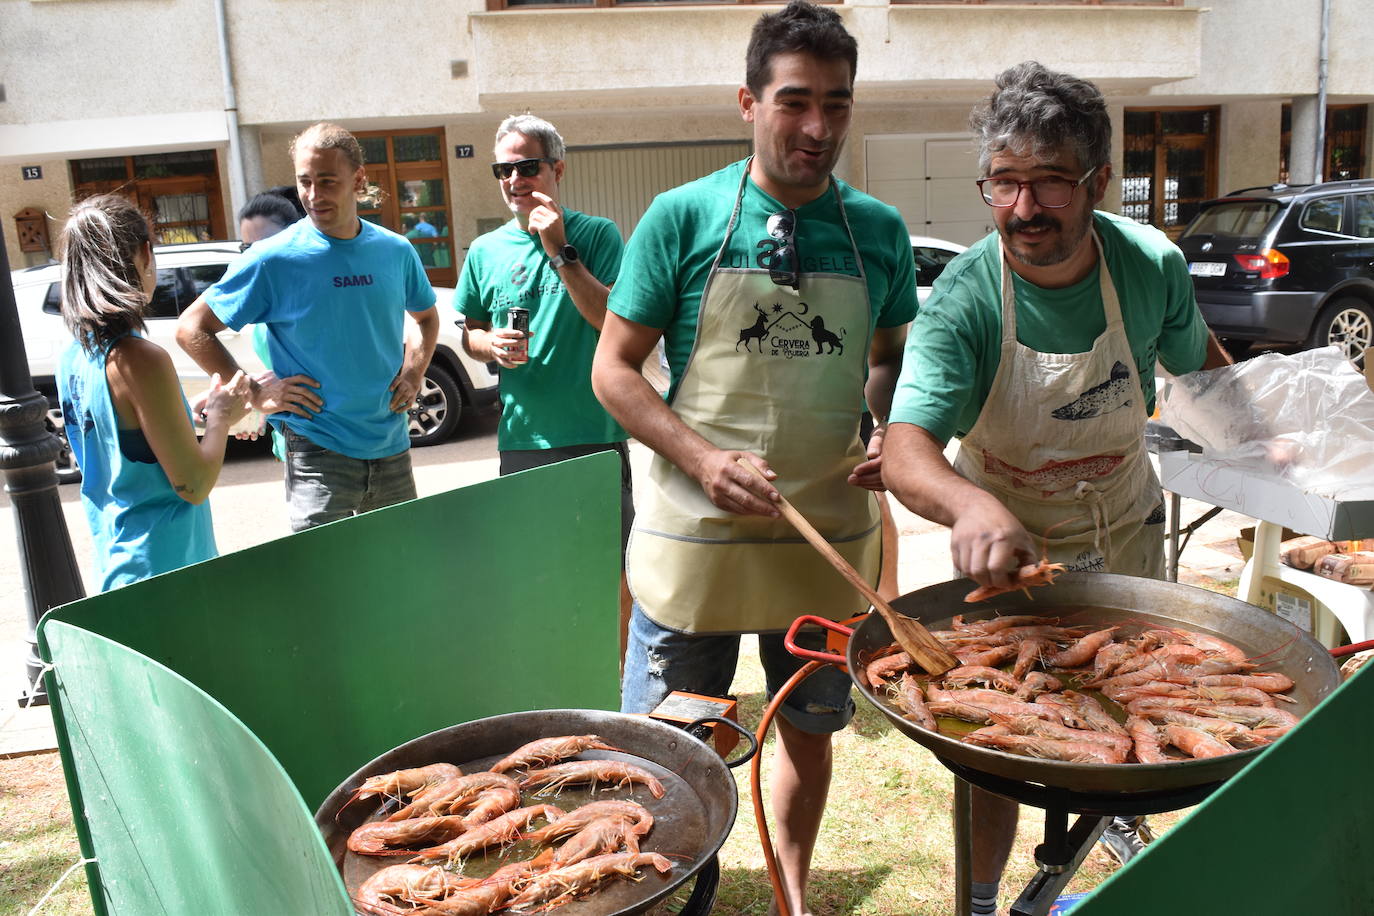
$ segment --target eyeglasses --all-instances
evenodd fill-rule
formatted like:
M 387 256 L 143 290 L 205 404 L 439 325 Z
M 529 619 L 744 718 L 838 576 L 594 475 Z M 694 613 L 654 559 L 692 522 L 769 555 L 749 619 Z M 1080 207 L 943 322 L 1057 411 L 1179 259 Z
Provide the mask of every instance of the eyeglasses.
M 1068 206 L 1076 189 L 1090 178 L 1099 167 L 1093 167 L 1075 182 L 1064 178 L 1051 176 L 1028 181 L 998 178 L 984 178 L 976 181 L 985 202 L 994 208 L 1007 208 L 1015 206 L 1023 188 L 1028 188 L 1035 203 L 1042 208 L 1057 209 Z
M 528 178 L 533 177 L 537 174 L 544 163 L 553 164 L 559 160 L 551 158 L 528 158 L 510 162 L 495 162 L 491 164 L 493 174 L 498 180 L 511 178 L 512 173 L 517 173 L 522 177 Z
M 239 248 L 240 253 L 246 252 L 251 246 L 254 242 L 241 241 Z
M 781 243 L 772 253 L 769 260 L 770 279 L 777 285 L 790 287 L 798 291 L 800 287 L 799 256 L 795 240 L 797 216 L 795 210 L 788 209 L 769 215 L 766 226 L 769 236 Z

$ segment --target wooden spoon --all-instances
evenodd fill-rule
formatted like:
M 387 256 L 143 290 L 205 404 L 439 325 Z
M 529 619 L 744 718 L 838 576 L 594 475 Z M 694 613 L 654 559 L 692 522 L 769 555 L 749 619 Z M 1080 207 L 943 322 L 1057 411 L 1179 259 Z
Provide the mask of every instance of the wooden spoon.
M 939 675 L 961 663 L 918 621 L 900 614 L 890 606 L 835 548 L 779 493 L 778 505 L 784 518 L 792 524 L 813 547 L 870 602 L 887 623 L 895 640 L 907 654 L 929 674 Z M 768 480 L 753 463 L 744 458 L 738 458 L 738 463 L 762 479 Z

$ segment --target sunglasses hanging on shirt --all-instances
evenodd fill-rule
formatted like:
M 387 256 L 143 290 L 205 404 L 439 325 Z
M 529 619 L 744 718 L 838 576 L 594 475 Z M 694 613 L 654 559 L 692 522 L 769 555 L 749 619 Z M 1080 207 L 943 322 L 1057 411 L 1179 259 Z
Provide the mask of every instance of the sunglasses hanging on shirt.
M 769 215 L 766 225 L 769 236 L 780 243 L 769 258 L 770 279 L 778 286 L 786 286 L 799 291 L 800 285 L 800 262 L 795 237 L 797 215 L 795 210 L 789 209 Z

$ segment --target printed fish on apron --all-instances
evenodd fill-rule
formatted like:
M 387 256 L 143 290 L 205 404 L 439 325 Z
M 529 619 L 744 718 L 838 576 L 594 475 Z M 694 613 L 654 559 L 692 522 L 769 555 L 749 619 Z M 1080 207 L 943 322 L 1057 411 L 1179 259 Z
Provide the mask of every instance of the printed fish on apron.
M 1159 578 L 1164 575 L 1162 492 L 1145 450 L 1143 432 L 1147 418 L 1141 385 L 1124 327 L 1119 300 L 1098 237 L 1094 234 L 1106 327 L 1088 352 L 1073 354 L 1039 353 L 1017 342 L 1015 296 L 1012 275 L 1003 249 L 1001 279 L 1003 329 L 1000 366 L 977 422 L 963 439 L 954 467 L 962 476 L 998 497 L 1032 537 L 1045 542 L 1049 560 L 1077 569 Z
M 739 218 L 749 172 L 747 162 L 725 233 L 703 292 L 695 342 L 684 374 L 669 405 L 688 427 L 720 449 L 749 451 L 765 459 L 778 475 L 774 485 L 869 581 L 876 582 L 880 564 L 879 514 L 872 492 L 848 484 L 848 474 L 866 457 L 858 433 L 871 332 L 870 307 L 862 265 L 837 188 L 832 190 L 861 274 L 857 277 L 830 273 L 800 273 L 799 290 L 774 285 L 767 270 L 727 268 L 720 266 Z M 680 632 L 716 634 L 783 631 L 802 613 L 841 619 L 868 609 L 866 603 L 784 519 L 733 514 L 712 504 L 697 481 L 661 456 L 655 455 L 628 549 L 627 570 L 632 593 L 645 614 L 660 625 Z

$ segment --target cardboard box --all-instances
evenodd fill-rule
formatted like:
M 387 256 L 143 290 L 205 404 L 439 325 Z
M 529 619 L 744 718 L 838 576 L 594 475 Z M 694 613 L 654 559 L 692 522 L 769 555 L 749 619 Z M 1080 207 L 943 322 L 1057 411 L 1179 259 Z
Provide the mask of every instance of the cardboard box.
M 1237 535 L 1236 542 L 1243 559 L 1247 561 L 1252 558 L 1256 530 L 1255 526 L 1248 526 L 1240 529 Z M 1302 536 L 1284 527 L 1281 537 L 1281 544 Z
M 1285 481 L 1246 471 L 1183 451 L 1160 453 L 1159 462 L 1161 485 L 1168 491 L 1287 527 L 1296 535 L 1307 535 L 1332 540 L 1347 540 L 1374 537 L 1374 500 L 1341 501 L 1301 491 Z
M 1315 621 L 1321 613 L 1330 614 L 1329 609 L 1310 593 L 1300 587 L 1269 576 L 1264 576 L 1261 580 L 1261 598 L 1259 606 L 1264 607 L 1308 634 L 1313 634 Z

